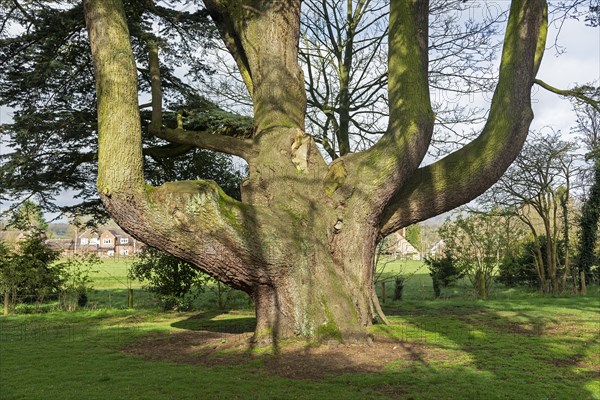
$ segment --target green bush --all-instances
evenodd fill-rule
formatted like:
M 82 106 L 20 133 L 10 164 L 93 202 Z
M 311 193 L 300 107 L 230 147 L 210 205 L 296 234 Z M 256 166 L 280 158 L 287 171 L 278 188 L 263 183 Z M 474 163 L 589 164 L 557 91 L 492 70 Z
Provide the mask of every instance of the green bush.
M 535 261 L 536 246 L 534 240 L 528 240 L 521 244 L 519 253 L 513 256 L 507 257 L 500 263 L 498 273 L 496 280 L 500 283 L 508 287 L 527 286 L 533 288 L 540 287 L 540 282 L 536 270 L 536 259 Z M 545 236 L 539 236 L 540 250 L 543 256 L 545 274 L 548 275 L 548 267 L 545 259 L 547 243 Z M 564 241 L 558 241 L 558 265 L 563 267 L 565 262 L 564 245 Z M 560 268 L 556 273 L 562 273 L 564 267 Z
M 138 260 L 132 264 L 128 277 L 145 283 L 145 288 L 156 296 L 165 310 L 174 310 L 183 311 L 191 309 L 196 298 L 204 290 L 208 277 L 192 265 L 178 258 L 153 248 L 147 247 Z
M 462 278 L 464 274 L 460 268 L 457 265 L 451 254 L 446 253 L 440 258 L 432 258 L 426 257 L 424 261 L 430 271 L 429 275 L 431 276 L 435 298 L 439 298 L 441 294 L 441 288 L 450 286 L 459 279 Z
M 59 253 L 53 250 L 46 244 L 42 235 L 38 234 L 34 234 L 19 243 L 16 253 L 12 258 L 13 269 L 16 274 L 15 281 L 16 285 L 14 295 L 18 298 L 13 298 L 13 304 L 18 300 L 25 302 L 42 302 L 48 299 L 56 299 L 60 292 L 63 283 L 62 272 L 63 265 L 53 263 L 59 258 Z

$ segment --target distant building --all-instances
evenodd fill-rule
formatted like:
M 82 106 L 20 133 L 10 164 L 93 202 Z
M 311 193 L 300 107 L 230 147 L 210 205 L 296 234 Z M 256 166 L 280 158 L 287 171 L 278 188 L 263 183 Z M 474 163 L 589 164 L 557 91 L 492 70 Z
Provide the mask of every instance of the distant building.
M 414 260 L 421 260 L 421 255 L 419 251 L 406 239 L 406 234 L 405 229 L 402 229 L 389 235 L 387 239 L 388 244 L 383 252 L 394 257 L 395 258 L 400 258 Z
M 78 236 L 76 244 L 74 246 L 74 252 L 79 253 L 87 253 L 94 252 L 101 256 L 126 256 L 138 254 L 145 245 L 141 242 L 132 237 L 122 230 L 118 228 L 103 229 L 100 233 L 91 230 L 87 230 Z
M 445 242 L 442 240 L 440 240 L 431 247 L 428 251 L 428 255 L 433 257 L 440 256 L 443 254 L 445 247 Z
M 73 253 L 74 243 L 74 239 L 49 239 L 45 242 L 49 248 L 55 251 L 59 252 L 64 256 L 68 256 Z

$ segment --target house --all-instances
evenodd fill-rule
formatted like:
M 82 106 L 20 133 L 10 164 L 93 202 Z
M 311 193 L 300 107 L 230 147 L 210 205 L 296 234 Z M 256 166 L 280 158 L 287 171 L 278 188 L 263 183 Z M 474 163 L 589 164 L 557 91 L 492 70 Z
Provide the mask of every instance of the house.
M 61 255 L 66 257 L 70 256 L 73 252 L 74 246 L 75 243 L 73 239 L 49 239 L 45 241 L 49 248 L 60 253 Z
M 421 255 L 419 251 L 406 239 L 406 232 L 404 228 L 398 231 L 393 233 L 387 237 L 388 244 L 384 251 L 387 254 L 391 255 L 395 258 L 399 258 L 417 260 L 421 260 Z
M 75 247 L 75 252 L 85 253 L 94 252 L 101 256 L 126 256 L 138 254 L 145 245 L 118 228 L 109 228 L 101 231 L 101 233 L 94 231 L 88 230 L 79 235 Z
M 0 233 L 0 242 L 4 243 L 9 249 L 16 249 L 21 241 L 25 240 L 33 233 L 15 230 L 2 230 Z M 45 234 L 41 234 L 42 239 L 46 238 Z
M 430 257 L 434 257 L 441 256 L 443 253 L 445 248 L 445 244 L 444 240 L 441 240 L 436 243 L 428 250 L 428 254 Z

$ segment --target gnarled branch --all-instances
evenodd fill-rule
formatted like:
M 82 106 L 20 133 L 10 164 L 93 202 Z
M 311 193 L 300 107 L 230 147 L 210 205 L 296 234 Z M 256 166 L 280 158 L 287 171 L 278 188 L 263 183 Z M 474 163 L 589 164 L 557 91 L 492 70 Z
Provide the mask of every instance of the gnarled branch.
M 428 81 L 428 1 L 407 0 L 390 3 L 389 53 L 388 68 L 389 123 L 386 133 L 376 144 L 367 151 L 350 156 L 349 162 L 359 168 L 359 174 L 367 179 L 363 182 L 365 186 L 376 189 L 376 194 L 367 189 L 371 197 L 375 196 L 382 202 L 386 203 L 418 167 L 426 153 L 433 131 L 434 115 L 430 104 Z
M 203 131 L 190 131 L 179 128 L 178 129 L 164 128 L 164 127 L 157 131 L 153 130 L 151 131 L 154 135 L 168 141 L 184 145 L 188 145 L 215 151 L 221 152 L 238 156 L 248 161 L 257 154 L 257 150 L 252 139 L 242 139 L 234 137 L 216 134 Z

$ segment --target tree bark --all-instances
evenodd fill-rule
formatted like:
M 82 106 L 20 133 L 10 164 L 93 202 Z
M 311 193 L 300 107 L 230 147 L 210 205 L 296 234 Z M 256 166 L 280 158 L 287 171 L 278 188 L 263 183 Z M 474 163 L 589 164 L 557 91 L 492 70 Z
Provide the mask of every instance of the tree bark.
M 453 182 L 456 187 L 437 184 L 436 177 L 416 171 L 430 144 L 433 122 L 427 82 L 428 1 L 409 0 L 390 3 L 389 78 L 390 122 L 387 133 L 374 147 L 362 153 L 346 154 L 327 166 L 313 139 L 304 132 L 306 97 L 302 72 L 297 62 L 300 0 L 248 1 L 205 0 L 206 5 L 236 61 L 254 102 L 255 129 L 251 139 L 219 138 L 208 132 L 198 133 L 164 129 L 154 121 L 152 129 L 173 142 L 241 155 L 249 163 L 249 177 L 241 184 L 242 202 L 230 198 L 212 181 L 171 182 L 156 188 L 145 185 L 142 169 L 141 132 L 137 98 L 137 75 L 121 0 L 83 0 L 95 70 L 98 99 L 99 137 L 98 187 L 103 203 L 118 224 L 139 240 L 184 259 L 227 285 L 246 291 L 254 299 L 257 321 L 255 341 L 272 344 L 285 337 L 330 338 L 346 341 L 365 341 L 378 304 L 375 290 L 373 262 L 377 243 L 384 235 L 426 215 L 425 206 L 439 213 L 457 201 L 448 201 L 454 194 L 464 204 L 493 182 L 518 153 L 531 119 L 530 92 L 545 40 L 545 0 L 514 0 L 511 9 L 499 81 L 488 123 L 481 138 L 455 155 L 474 162 L 476 178 Z M 456 166 L 446 166 L 447 160 L 435 166 L 454 175 Z M 153 69 L 153 89 L 160 81 L 157 69 Z M 413 205 L 414 196 L 420 197 L 417 211 Z M 481 173 L 493 176 L 479 179 Z

